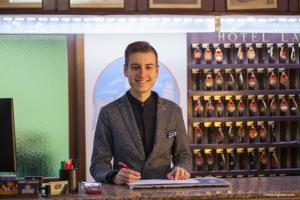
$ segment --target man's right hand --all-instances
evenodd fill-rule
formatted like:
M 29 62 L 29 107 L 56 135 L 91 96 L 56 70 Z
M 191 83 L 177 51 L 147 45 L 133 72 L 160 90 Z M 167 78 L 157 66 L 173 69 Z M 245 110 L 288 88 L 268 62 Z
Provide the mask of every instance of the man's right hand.
M 141 178 L 141 174 L 139 172 L 132 170 L 124 168 L 121 168 L 119 172 L 113 177 L 113 182 L 117 185 L 124 185 L 124 184 L 133 182 L 139 180 Z

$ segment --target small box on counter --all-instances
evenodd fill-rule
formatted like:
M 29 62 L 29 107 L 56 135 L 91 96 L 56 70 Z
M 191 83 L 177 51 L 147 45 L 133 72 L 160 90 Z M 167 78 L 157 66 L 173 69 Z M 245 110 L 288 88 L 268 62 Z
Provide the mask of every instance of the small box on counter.
M 101 194 L 103 191 L 101 184 L 102 183 L 96 182 L 82 182 L 77 184 L 79 185 L 78 187 L 78 191 L 79 193 L 96 194 Z
M 29 181 L 38 181 L 39 183 L 39 190 L 42 186 L 43 180 L 43 176 L 26 176 L 25 175 L 24 180 Z
M 16 197 L 18 193 L 18 185 L 16 180 L 16 176 L 14 175 L 7 175 L 3 176 L 0 176 L 0 198 L 7 197 Z
M 69 194 L 69 192 L 68 181 L 53 181 L 55 182 L 50 182 L 46 184 L 44 184 L 44 187 L 42 193 L 43 196 L 47 196 L 62 195 Z
M 38 197 L 39 195 L 39 181 L 37 180 L 21 180 L 19 181 L 18 182 L 18 197 Z

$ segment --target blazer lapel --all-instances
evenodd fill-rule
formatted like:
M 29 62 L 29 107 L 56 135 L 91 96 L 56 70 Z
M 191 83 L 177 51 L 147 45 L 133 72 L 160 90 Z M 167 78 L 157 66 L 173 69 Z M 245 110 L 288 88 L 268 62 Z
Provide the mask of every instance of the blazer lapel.
M 166 109 L 164 104 L 161 100 L 159 96 L 158 98 L 157 107 L 157 111 L 156 116 L 157 114 L 156 125 L 156 129 L 155 138 L 154 142 L 153 149 L 148 158 L 147 161 L 150 161 L 152 158 L 156 153 L 156 152 L 161 150 L 160 147 L 160 143 L 165 140 L 163 139 L 166 137 L 165 132 L 165 125 L 167 117 L 167 113 L 165 111 Z
M 133 142 L 143 158 L 145 158 L 145 154 L 142 142 L 137 125 L 136 124 L 135 118 L 129 102 L 127 95 L 126 94 L 120 99 L 122 100 L 119 106 L 120 113 L 127 127 L 128 131 L 129 134 Z

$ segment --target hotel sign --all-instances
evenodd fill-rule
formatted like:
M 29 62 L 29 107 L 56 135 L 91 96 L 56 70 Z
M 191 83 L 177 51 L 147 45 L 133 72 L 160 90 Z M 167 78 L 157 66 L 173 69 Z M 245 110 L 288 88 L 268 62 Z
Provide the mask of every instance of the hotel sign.
M 271 43 L 269 42 L 276 43 L 299 43 L 300 41 L 300 33 L 236 33 L 232 32 L 226 33 L 218 32 L 220 33 L 210 33 L 188 34 L 192 43 L 215 43 L 217 42 L 222 44 L 223 43 Z

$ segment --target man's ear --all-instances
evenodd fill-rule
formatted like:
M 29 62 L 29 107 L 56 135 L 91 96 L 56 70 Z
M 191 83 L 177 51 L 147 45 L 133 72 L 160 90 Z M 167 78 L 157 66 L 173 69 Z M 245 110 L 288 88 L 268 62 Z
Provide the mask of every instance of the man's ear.
M 157 74 L 158 76 L 160 72 L 160 66 L 158 65 L 156 66 Z
M 124 71 L 124 76 L 127 77 L 128 77 L 128 66 L 124 64 L 123 73 Z

